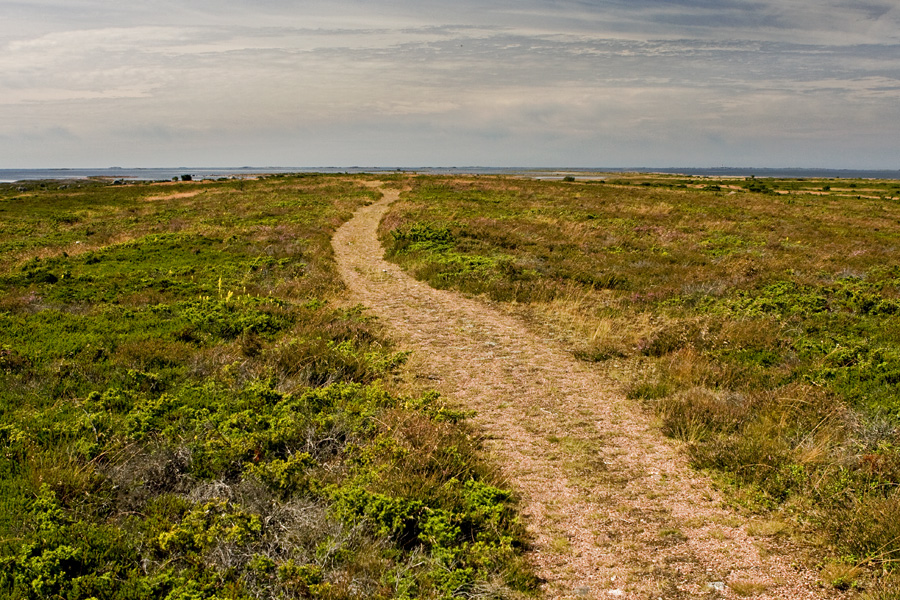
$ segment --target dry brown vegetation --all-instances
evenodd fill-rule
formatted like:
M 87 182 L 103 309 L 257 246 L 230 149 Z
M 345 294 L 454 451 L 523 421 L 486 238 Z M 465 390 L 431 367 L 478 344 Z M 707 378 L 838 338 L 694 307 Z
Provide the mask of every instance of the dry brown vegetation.
M 900 324 L 900 207 L 897 182 L 788 180 L 706 181 L 668 176 L 631 176 L 599 182 L 556 183 L 500 178 L 419 178 L 383 220 L 382 233 L 392 259 L 434 286 L 480 295 L 528 318 L 536 329 L 567 344 L 574 354 L 620 382 L 622 390 L 655 414 L 664 433 L 683 441 L 694 466 L 714 472 L 736 506 L 773 517 L 813 544 L 855 566 L 890 570 L 900 557 L 900 494 L 900 394 Z

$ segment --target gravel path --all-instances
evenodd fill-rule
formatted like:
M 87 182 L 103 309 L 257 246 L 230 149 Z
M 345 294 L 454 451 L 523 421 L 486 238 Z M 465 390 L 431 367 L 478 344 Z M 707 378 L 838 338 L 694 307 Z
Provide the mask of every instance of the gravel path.
M 334 235 L 333 244 L 339 268 L 354 301 L 364 304 L 390 328 L 402 346 L 413 351 L 415 371 L 441 393 L 477 413 L 474 422 L 488 438 L 487 444 L 512 487 L 521 494 L 524 515 L 534 541 L 530 557 L 544 583 L 547 598 L 677 598 L 700 597 L 821 598 L 829 594 L 815 584 L 815 574 L 792 566 L 787 556 L 765 552 L 768 539 L 748 535 L 745 520 L 726 508 L 707 480 L 689 468 L 675 447 L 650 426 L 646 415 L 621 396 L 606 391 L 613 388 L 599 374 L 552 343 L 531 333 L 521 321 L 458 293 L 436 290 L 407 276 L 398 266 L 385 261 L 376 233 L 377 224 L 400 192 L 385 189 L 383 199 L 361 210 Z

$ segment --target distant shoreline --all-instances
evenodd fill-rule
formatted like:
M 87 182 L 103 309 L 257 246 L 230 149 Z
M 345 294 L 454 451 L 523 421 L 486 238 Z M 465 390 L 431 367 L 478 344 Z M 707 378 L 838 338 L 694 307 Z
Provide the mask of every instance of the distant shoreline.
M 142 181 L 164 181 L 190 174 L 195 179 L 237 178 L 273 174 L 308 173 L 370 173 L 413 172 L 425 174 L 496 175 L 514 175 L 545 178 L 570 174 L 576 175 L 622 173 L 647 173 L 707 177 L 813 178 L 854 179 L 877 179 L 900 180 L 900 170 L 829 169 L 819 168 L 753 168 L 731 167 L 700 168 L 696 167 L 640 167 L 618 168 L 601 167 L 591 168 L 552 167 L 540 168 L 521 167 L 353 167 L 278 167 L 200 168 L 182 167 L 160 168 L 44 169 L 0 169 L 0 183 L 13 183 L 21 181 L 102 178 Z

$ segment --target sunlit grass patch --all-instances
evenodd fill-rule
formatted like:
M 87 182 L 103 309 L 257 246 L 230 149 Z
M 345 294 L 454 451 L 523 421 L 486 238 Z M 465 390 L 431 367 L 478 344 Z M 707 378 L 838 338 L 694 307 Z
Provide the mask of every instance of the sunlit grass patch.
M 770 586 L 764 583 L 746 580 L 736 580 L 728 582 L 728 588 L 738 596 L 745 597 L 755 596 L 764 593 Z

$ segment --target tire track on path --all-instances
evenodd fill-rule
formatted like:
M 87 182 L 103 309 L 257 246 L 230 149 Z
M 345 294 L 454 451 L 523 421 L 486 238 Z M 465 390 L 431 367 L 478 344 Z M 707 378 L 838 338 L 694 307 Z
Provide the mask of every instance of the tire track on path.
M 461 406 L 478 411 L 473 423 L 486 435 L 488 447 L 511 485 L 522 497 L 523 513 L 534 542 L 530 555 L 549 598 L 667 598 L 705 597 L 822 598 L 826 593 L 815 585 L 815 574 L 791 567 L 784 556 L 763 556 L 739 517 L 725 507 L 707 480 L 687 466 L 684 457 L 649 424 L 646 416 L 616 393 L 600 375 L 556 345 L 531 333 L 520 320 L 502 313 L 483 302 L 453 292 L 437 290 L 406 275 L 397 265 L 386 262 L 376 232 L 379 221 L 400 192 L 386 189 L 381 200 L 361 209 L 336 232 L 332 242 L 340 273 L 350 290 L 352 300 L 365 305 L 392 330 L 402 346 L 413 351 L 418 371 L 435 381 L 433 387 Z

